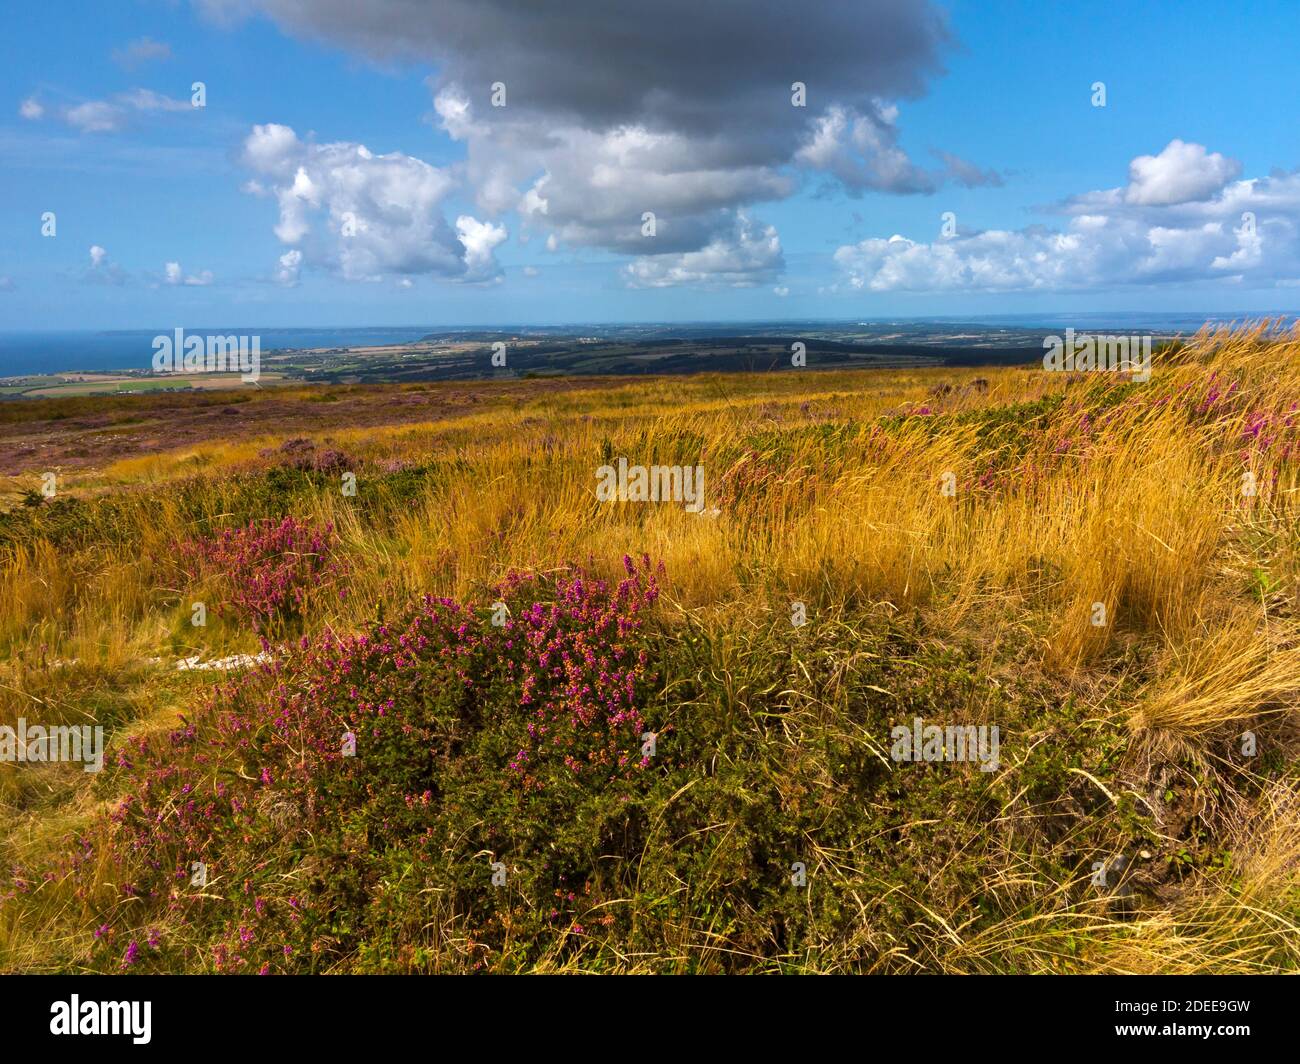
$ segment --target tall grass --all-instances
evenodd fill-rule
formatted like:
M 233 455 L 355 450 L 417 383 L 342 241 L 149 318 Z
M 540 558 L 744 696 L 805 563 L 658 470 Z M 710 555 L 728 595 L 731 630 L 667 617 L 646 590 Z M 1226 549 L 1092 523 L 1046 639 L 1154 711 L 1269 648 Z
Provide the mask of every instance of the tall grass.
M 613 577 L 627 554 L 665 564 L 665 626 L 708 641 L 695 675 L 665 676 L 665 705 L 689 689 L 712 691 L 709 711 L 749 721 L 744 670 L 771 679 L 771 666 L 736 659 L 738 644 L 770 658 L 773 640 L 742 634 L 756 622 L 780 632 L 796 600 L 844 645 L 819 661 L 842 685 L 789 676 L 782 738 L 759 733 L 782 749 L 808 713 L 848 748 L 880 752 L 847 698 L 861 626 L 902 623 L 943 645 L 965 647 L 989 692 L 1032 676 L 1046 693 L 1022 724 L 1051 748 L 1056 707 L 1084 702 L 1096 759 L 1041 769 L 1042 747 L 1027 746 L 1015 772 L 1033 801 L 1010 792 L 964 827 L 981 861 L 973 889 L 907 898 L 921 917 L 906 945 L 873 932 L 879 912 L 901 903 L 899 885 L 853 850 L 817 852 L 822 877 L 849 883 L 852 933 L 810 933 L 780 964 L 817 970 L 1247 971 L 1296 966 L 1295 780 L 1300 591 L 1300 328 L 1267 323 L 1206 331 L 1157 354 L 1151 382 L 1023 369 L 737 375 L 639 381 L 525 398 L 481 385 L 482 412 L 422 425 L 349 430 L 345 397 L 329 436 L 357 478 L 353 496 L 335 474 L 274 470 L 281 438 L 231 439 L 68 476 L 65 492 L 81 509 L 17 508 L 0 527 L 1 724 L 41 706 L 49 715 L 98 713 L 84 669 L 98 669 L 124 708 L 113 722 L 120 740 L 170 722 L 177 699 L 150 708 L 150 685 L 175 684 L 174 659 L 257 650 L 259 634 L 226 618 L 197 630 L 187 622 L 195 598 L 216 593 L 177 566 L 177 545 L 268 515 L 335 527 L 348 593 L 314 597 L 299 634 L 360 630 L 424 594 L 474 599 L 512 570 L 545 572 L 572 561 Z M 1135 915 L 1081 899 L 1086 867 L 1061 874 L 1065 844 L 1053 822 L 1106 808 L 1113 836 L 1146 837 L 1170 866 Z M 57 855 L 70 821 L 85 822 L 109 796 L 74 778 L 53 808 L 13 783 L 2 789 L 10 825 L 4 856 Z M 706 511 L 596 501 L 595 468 L 620 456 L 636 463 L 704 466 Z M 31 922 L 82 943 L 87 915 L 52 885 L 48 909 L 21 895 L 22 923 L 9 912 L 0 953 L 13 968 L 37 965 Z M 715 949 L 739 949 L 722 927 L 668 922 L 651 957 L 626 959 L 624 970 L 709 969 Z M 645 864 L 628 889 L 668 892 L 675 911 L 690 911 L 716 883 L 670 884 Z M 1263 760 L 1248 769 L 1232 751 L 1244 729 L 1259 733 Z M 584 964 L 562 949 L 532 962 L 542 970 Z M 818 764 L 818 788 L 837 789 L 834 765 Z M 894 826 L 926 817 L 900 804 Z M 1205 804 L 1173 783 L 1221 795 Z

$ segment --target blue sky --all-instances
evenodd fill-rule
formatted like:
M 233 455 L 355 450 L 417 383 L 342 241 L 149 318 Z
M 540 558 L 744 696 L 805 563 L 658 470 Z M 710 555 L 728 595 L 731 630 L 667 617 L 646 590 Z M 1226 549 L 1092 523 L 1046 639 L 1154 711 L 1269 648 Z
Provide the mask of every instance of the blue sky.
M 1300 302 L 1300 149 L 1293 110 L 1300 93 L 1300 7 L 1293 3 L 1067 4 L 1015 3 L 718 3 L 712 18 L 696 3 L 555 3 L 544 26 L 510 0 L 344 3 L 339 0 L 130 0 L 26 5 L 8 13 L 0 86 L 0 328 L 152 328 L 211 325 L 478 324 L 620 320 L 830 318 L 1120 310 L 1235 312 L 1294 310 Z M 806 107 L 792 107 L 790 85 L 807 84 Z M 497 79 L 507 87 L 504 108 L 488 102 Z M 193 82 L 204 82 L 206 106 L 191 107 Z M 41 235 L 45 211 L 55 212 L 56 235 Z M 1105 83 L 1106 106 L 1093 106 L 1093 82 Z M 644 235 L 643 212 L 655 212 L 656 233 Z

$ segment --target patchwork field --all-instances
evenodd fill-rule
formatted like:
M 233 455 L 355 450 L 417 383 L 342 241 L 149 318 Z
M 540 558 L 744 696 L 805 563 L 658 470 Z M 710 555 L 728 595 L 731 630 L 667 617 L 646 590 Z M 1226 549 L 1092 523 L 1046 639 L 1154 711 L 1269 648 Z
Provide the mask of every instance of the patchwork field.
M 0 726 L 103 728 L 103 768 L 10 757 L 0 763 L 0 971 L 1267 972 L 1300 968 L 1300 328 L 1204 333 L 1157 351 L 1152 379 L 1020 368 L 791 371 L 608 379 L 467 381 L 29 400 L 0 404 Z M 600 501 L 601 470 L 619 463 L 702 474 L 702 499 Z

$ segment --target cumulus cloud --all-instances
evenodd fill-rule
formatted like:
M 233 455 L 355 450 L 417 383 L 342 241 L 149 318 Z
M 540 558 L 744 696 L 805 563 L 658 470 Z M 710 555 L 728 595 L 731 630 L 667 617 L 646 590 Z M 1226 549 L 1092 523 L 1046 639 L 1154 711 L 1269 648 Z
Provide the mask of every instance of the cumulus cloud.
M 117 286 L 124 284 L 127 278 L 124 270 L 116 263 L 111 261 L 105 248 L 99 245 L 92 245 L 89 249 L 90 266 L 83 277 L 86 281 L 96 284 L 105 284 Z
M 708 242 L 727 222 L 723 213 L 734 205 L 781 197 L 793 191 L 793 181 L 763 166 L 734 166 L 714 150 L 673 132 L 653 133 L 639 126 L 596 133 L 572 127 L 555 130 L 539 142 L 533 129 L 495 126 L 479 138 L 476 125 L 469 129 L 468 173 L 482 207 L 490 213 L 516 208 L 526 223 L 544 229 L 565 245 L 595 247 L 632 254 L 646 251 L 643 214 L 650 211 L 655 217 L 655 251 L 693 250 Z M 438 100 L 445 109 L 449 93 L 443 93 Z M 521 179 L 536 175 L 526 186 Z
M 504 227 L 478 221 L 471 216 L 464 215 L 457 218 L 456 229 L 458 238 L 465 249 L 464 258 L 467 274 L 472 277 L 491 277 L 498 274 L 493 259 L 493 249 L 507 238 L 508 234 Z
M 667 256 L 695 253 L 728 269 L 747 250 L 734 242 L 736 212 L 793 194 L 802 171 L 841 181 L 850 191 L 929 192 L 948 179 L 970 183 L 987 178 L 973 163 L 930 170 L 915 165 L 902 148 L 893 101 L 921 96 L 951 42 L 943 13 L 927 0 L 874 0 L 794 7 L 785 0 L 663 0 L 654 4 L 611 5 L 605 0 L 570 0 L 564 18 L 538 18 L 527 0 L 443 0 L 435 5 L 399 0 L 200 0 L 208 11 L 223 19 L 260 11 L 292 34 L 330 42 L 379 60 L 406 59 L 435 63 L 434 121 L 466 148 L 464 171 L 480 212 L 490 218 L 518 210 L 527 228 L 547 237 L 547 247 L 593 248 L 653 259 L 633 274 L 660 275 Z M 656 216 L 655 242 L 648 246 L 640 228 L 645 211 Z M 794 83 L 806 85 L 806 107 L 791 104 Z
M 322 267 L 351 280 L 377 281 L 386 276 L 426 274 L 468 281 L 490 281 L 500 273 L 492 250 L 507 237 L 506 229 L 462 214 L 453 229 L 442 212 L 442 203 L 455 184 L 449 172 L 402 153 L 375 155 L 362 144 L 340 142 L 321 145 L 301 140 L 289 126 L 257 124 L 244 142 L 242 161 L 257 176 L 244 187 L 251 193 L 274 198 L 278 204 L 277 239 L 293 248 L 281 258 L 278 280 L 286 284 L 297 283 L 303 265 Z
M 631 287 L 650 287 L 657 288 L 684 285 L 715 284 L 737 287 L 749 287 L 774 281 L 784 267 L 781 245 L 775 228 L 758 223 L 743 212 L 737 212 L 731 232 L 717 235 L 702 249 L 680 253 L 643 256 L 623 268 L 623 276 Z
M 896 108 L 873 101 L 871 107 L 865 111 L 834 104 L 816 120 L 808 138 L 796 154 L 796 160 L 818 170 L 826 171 L 837 177 L 852 196 L 867 190 L 880 190 L 898 193 L 929 193 L 934 191 L 941 178 L 916 165 L 897 145 Z
M 19 113 L 22 118 L 29 120 L 39 120 L 44 116 L 45 110 L 42 104 L 32 96 L 20 102 Z
M 296 249 L 291 249 L 279 257 L 276 279 L 279 283 L 288 287 L 293 287 L 299 283 L 300 274 L 303 258 L 302 252 Z
M 867 191 L 880 191 L 899 194 L 930 194 L 950 180 L 967 188 L 1004 184 L 1001 175 L 994 171 L 984 169 L 952 153 L 940 150 L 933 151 L 943 166 L 927 169 L 914 162 L 899 146 L 898 110 L 895 106 L 876 99 L 866 111 L 834 104 L 815 120 L 805 141 L 795 155 L 795 160 L 813 169 L 826 172 L 836 177 L 852 197 Z
M 1200 146 L 1175 140 L 1157 155 L 1134 159 L 1128 186 L 1075 195 L 1055 208 L 1069 219 L 1062 229 L 1038 225 L 1019 230 L 986 230 L 923 243 L 897 235 L 839 247 L 834 256 L 849 287 L 874 291 L 943 291 L 1082 290 L 1127 285 L 1209 282 L 1249 283 L 1265 287 L 1300 275 L 1300 172 L 1235 181 L 1240 165 Z
M 211 270 L 203 270 L 196 274 L 186 275 L 179 262 L 172 261 L 165 264 L 164 273 L 165 283 L 170 286 L 187 286 L 191 287 L 211 285 L 213 278 Z
M 1218 153 L 1209 154 L 1203 146 L 1174 139 L 1157 156 L 1146 155 L 1135 158 L 1130 165 L 1130 182 L 1125 191 L 1125 201 L 1132 204 L 1147 205 L 1168 205 L 1208 199 L 1241 174 L 1241 164 Z

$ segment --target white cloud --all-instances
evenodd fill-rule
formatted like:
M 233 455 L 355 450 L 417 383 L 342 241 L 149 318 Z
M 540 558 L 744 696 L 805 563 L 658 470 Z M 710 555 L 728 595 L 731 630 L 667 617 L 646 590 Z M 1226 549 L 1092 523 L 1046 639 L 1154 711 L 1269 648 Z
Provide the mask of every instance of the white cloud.
M 465 248 L 466 278 L 475 281 L 500 274 L 493 257 L 493 249 L 507 239 L 508 233 L 504 226 L 495 226 L 490 223 L 477 221 L 472 216 L 459 216 L 456 222 L 458 238 Z
M 210 285 L 214 279 L 211 270 L 204 270 L 192 275 L 186 276 L 179 262 L 172 261 L 165 264 L 165 283 L 172 286 L 180 285 L 193 287 Z
M 116 263 L 109 259 L 106 249 L 99 245 L 92 245 L 89 249 L 90 266 L 83 278 L 89 283 L 119 286 L 125 284 L 127 277 L 126 272 Z
M 718 284 L 736 287 L 747 287 L 773 281 L 784 267 L 780 240 L 774 227 L 762 225 L 739 211 L 734 218 L 731 232 L 717 237 L 705 247 L 697 251 L 640 257 L 623 268 L 623 277 L 630 287 L 663 287 L 700 284 Z
M 841 105 L 832 105 L 813 122 L 810 135 L 795 155 L 795 160 L 814 169 L 832 173 L 853 194 L 869 189 L 903 193 L 933 192 L 943 176 L 931 174 L 914 164 L 904 151 L 897 146 L 896 109 L 877 100 L 869 111 L 863 112 Z
M 675 132 L 653 132 L 637 124 L 596 133 L 571 124 L 558 125 L 541 135 L 533 122 L 494 115 L 479 122 L 464 90 L 454 85 L 443 88 L 434 101 L 447 134 L 466 142 L 468 175 L 482 209 L 492 214 L 516 208 L 527 220 L 557 234 L 557 238 L 573 245 L 640 248 L 642 213 L 652 209 L 660 219 L 684 218 L 730 206 L 736 201 L 781 196 L 793 191 L 794 183 L 766 167 L 738 167 L 722 161 L 719 145 L 703 145 Z
M 276 278 L 279 283 L 288 287 L 298 285 L 303 258 L 302 252 L 296 249 L 292 249 L 279 257 L 279 267 Z
M 256 125 L 245 141 L 243 150 L 245 163 L 255 171 L 281 177 L 292 172 L 294 161 L 301 153 L 302 145 L 293 129 L 289 127 L 273 123 L 264 125 Z
M 1174 139 L 1157 155 L 1138 156 L 1130 163 L 1130 182 L 1125 191 L 1125 201 L 1131 204 L 1148 205 L 1167 205 L 1207 199 L 1241 174 L 1241 163 L 1217 153 L 1209 154 L 1203 146 Z
M 462 214 L 454 230 L 442 212 L 442 204 L 455 185 L 451 172 L 402 153 L 375 155 L 363 145 L 343 141 L 321 145 L 301 140 L 289 126 L 255 125 L 244 144 L 243 163 L 257 175 L 245 187 L 250 193 L 274 196 L 280 210 L 274 234 L 300 254 L 291 262 L 281 261 L 281 283 L 296 283 L 303 264 L 323 267 L 351 280 L 377 281 L 388 275 L 426 274 L 462 280 L 488 280 L 498 272 L 492 250 L 506 237 L 505 229 Z
M 471 114 L 471 105 L 468 97 L 454 87 L 447 90 L 436 93 L 434 97 L 434 106 L 442 126 L 454 140 L 465 140 L 475 129 Z
M 835 105 L 812 123 L 804 145 L 768 162 L 747 162 L 727 136 L 703 136 L 633 123 L 595 131 L 563 118 L 543 133 L 525 113 L 511 118 L 485 106 L 480 117 L 465 89 L 454 83 L 441 86 L 434 99 L 434 110 L 444 131 L 466 144 L 466 176 L 481 209 L 490 217 L 515 209 L 523 220 L 522 243 L 536 230 L 545 231 L 547 251 L 556 251 L 561 243 L 574 248 L 595 248 L 638 257 L 623 273 L 632 285 L 657 287 L 676 283 L 761 283 L 783 270 L 783 258 L 762 241 L 761 250 L 736 237 L 736 217 L 751 204 L 787 198 L 799 184 L 781 165 L 784 161 L 835 176 L 854 194 L 870 189 L 899 193 L 933 191 L 951 176 L 967 185 L 1000 181 L 954 156 L 946 156 L 945 170 L 928 171 L 916 166 L 897 145 L 896 109 L 876 100 L 867 113 Z M 647 211 L 655 216 L 654 236 L 646 236 L 642 222 Z
M 939 291 L 1086 290 L 1132 285 L 1229 281 L 1267 287 L 1300 273 L 1300 172 L 1234 182 L 1222 175 L 1239 172 L 1236 164 L 1199 146 L 1175 141 L 1157 156 L 1142 156 L 1130 169 L 1132 180 L 1126 188 L 1095 191 L 1070 198 L 1057 208 L 1069 218 L 1063 230 L 1038 225 L 1019 230 L 987 230 L 924 243 L 898 236 L 869 239 L 839 248 L 834 256 L 848 287 L 873 291 Z
M 125 120 L 125 114 L 121 108 L 103 101 L 91 101 L 63 110 L 62 115 L 63 120 L 72 127 L 84 133 L 99 132 L 110 132 L 121 128 Z
M 737 165 L 724 142 L 705 142 L 673 131 L 656 132 L 636 124 L 596 133 L 568 123 L 539 134 L 535 122 L 496 116 L 479 120 L 466 94 L 455 85 L 444 87 L 435 98 L 435 108 L 447 133 L 467 143 L 466 174 L 481 209 L 491 217 L 515 209 L 523 219 L 522 243 L 536 230 L 546 233 L 545 248 L 553 253 L 563 244 L 573 248 L 595 248 L 644 257 L 649 250 L 661 265 L 673 261 L 666 257 L 697 253 L 697 266 L 713 261 L 725 266 L 727 257 L 718 255 L 717 248 L 727 243 L 734 227 L 734 204 L 785 197 L 797 187 L 793 179 L 766 165 Z M 644 229 L 646 212 L 654 215 L 654 236 L 647 236 Z M 653 274 L 661 284 L 660 271 L 652 266 L 637 273 Z
M 137 88 L 120 95 L 116 98 L 124 105 L 138 111 L 190 112 L 195 109 L 191 100 L 174 98 L 143 88 Z
M 82 133 L 102 133 L 119 131 L 127 125 L 133 114 L 168 113 L 187 113 L 195 110 L 189 100 L 172 98 L 149 89 L 137 88 L 117 95 L 107 100 L 93 100 L 52 110 L 48 109 L 33 98 L 24 101 L 20 108 L 20 114 L 26 119 L 37 120 L 49 114 Z

